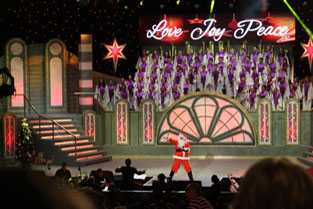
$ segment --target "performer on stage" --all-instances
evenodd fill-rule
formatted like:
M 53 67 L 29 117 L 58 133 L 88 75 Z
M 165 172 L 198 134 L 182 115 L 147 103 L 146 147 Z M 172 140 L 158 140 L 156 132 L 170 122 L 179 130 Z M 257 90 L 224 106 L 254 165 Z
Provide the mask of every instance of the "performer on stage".
M 102 78 L 100 78 L 97 85 L 95 90 L 95 94 L 94 98 L 98 100 L 99 102 L 104 103 L 104 98 L 105 90 L 106 84 L 105 86 L 104 79 Z
M 302 102 L 303 106 L 302 110 L 310 110 L 312 105 L 312 102 L 313 88 L 308 75 L 307 77 L 306 75 L 303 85 L 303 91 L 302 89 L 303 97 L 302 95 L 303 100 Z
M 189 163 L 189 154 L 191 150 L 191 148 L 187 140 L 186 134 L 182 133 L 179 133 L 178 138 L 177 140 L 167 138 L 171 144 L 175 145 L 175 149 L 176 149 L 175 153 L 173 157 L 174 158 L 174 162 L 169 176 L 169 178 L 171 181 L 174 175 L 178 170 L 180 166 L 180 164 L 183 164 L 185 170 L 188 174 L 190 181 L 194 181 L 193 180 L 192 170 Z

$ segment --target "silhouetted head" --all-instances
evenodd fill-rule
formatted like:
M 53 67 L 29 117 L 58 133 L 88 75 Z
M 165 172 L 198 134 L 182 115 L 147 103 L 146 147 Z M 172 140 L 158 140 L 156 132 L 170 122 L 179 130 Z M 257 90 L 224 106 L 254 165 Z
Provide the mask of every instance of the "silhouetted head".
M 125 160 L 125 162 L 126 166 L 130 166 L 131 164 L 131 160 L 129 158 Z

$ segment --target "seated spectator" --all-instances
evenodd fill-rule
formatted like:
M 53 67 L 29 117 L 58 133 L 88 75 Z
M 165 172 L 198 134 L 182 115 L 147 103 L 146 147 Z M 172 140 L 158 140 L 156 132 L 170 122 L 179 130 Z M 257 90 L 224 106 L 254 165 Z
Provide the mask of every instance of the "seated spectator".
M 304 169 L 285 158 L 280 159 L 268 158 L 257 163 L 249 169 L 244 177 L 240 186 L 239 192 L 232 204 L 232 209 L 307 209 L 311 209 L 313 205 L 313 200 L 312 196 L 313 192 L 313 180 Z
M 63 180 L 64 182 L 68 181 L 71 177 L 71 173 L 67 168 L 66 170 L 67 164 L 68 163 L 64 162 L 62 163 L 62 167 L 56 171 L 55 176 L 56 177 Z
M 130 159 L 126 159 L 125 161 L 125 165 L 127 166 L 123 166 L 119 168 L 116 168 L 115 172 L 120 173 L 122 173 L 123 179 L 123 188 L 126 189 L 132 189 L 136 187 L 134 180 L 134 174 L 140 175 L 145 173 L 145 171 L 139 171 L 135 168 L 130 166 L 131 165 L 131 161 Z
M 203 197 L 201 195 L 201 188 L 199 184 L 195 183 L 192 183 L 188 185 L 186 189 L 186 198 L 189 203 L 188 205 L 188 209 L 213 209 L 213 208 L 209 202 Z
M 162 199 L 163 195 L 163 191 L 166 190 L 166 184 L 165 180 L 166 178 L 164 174 L 162 173 L 158 175 L 158 181 L 154 181 L 152 186 L 153 188 L 153 193 L 156 199 Z

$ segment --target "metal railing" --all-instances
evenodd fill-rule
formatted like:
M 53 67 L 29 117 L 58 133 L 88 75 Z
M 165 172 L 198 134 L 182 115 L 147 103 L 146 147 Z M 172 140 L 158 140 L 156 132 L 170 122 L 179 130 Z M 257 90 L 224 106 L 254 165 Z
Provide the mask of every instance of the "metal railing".
M 74 148 L 75 154 L 75 158 L 77 155 L 77 141 L 79 138 L 70 131 L 68 130 L 63 126 L 55 120 L 48 118 L 39 113 L 37 109 L 32 105 L 29 99 L 26 95 L 22 94 L 15 94 L 15 96 L 23 96 L 24 100 L 24 118 L 26 118 L 26 101 L 28 105 L 28 112 L 30 115 L 30 107 L 38 117 L 39 125 L 39 131 L 40 137 L 42 132 L 41 129 L 41 121 L 42 119 L 46 120 L 51 121 L 52 125 L 52 141 L 55 142 L 55 127 L 57 127 L 73 137 L 74 139 L 74 144 L 75 150 Z

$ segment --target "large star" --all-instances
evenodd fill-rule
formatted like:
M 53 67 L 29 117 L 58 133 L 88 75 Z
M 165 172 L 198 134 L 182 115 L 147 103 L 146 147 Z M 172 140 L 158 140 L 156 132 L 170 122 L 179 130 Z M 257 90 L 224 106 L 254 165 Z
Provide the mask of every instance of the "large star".
M 301 57 L 302 58 L 308 57 L 308 58 L 310 69 L 311 70 L 313 58 L 313 45 L 312 40 L 310 37 L 309 40 L 308 44 L 301 43 L 302 48 L 303 46 L 304 52 Z
M 127 59 L 123 53 L 122 52 L 123 50 L 126 46 L 126 44 L 120 45 L 119 46 L 117 42 L 115 38 L 113 44 L 114 45 L 109 45 L 103 44 L 107 49 L 109 51 L 106 55 L 102 60 L 107 59 L 113 58 L 114 68 L 116 72 L 118 60 L 119 58 L 126 59 Z

